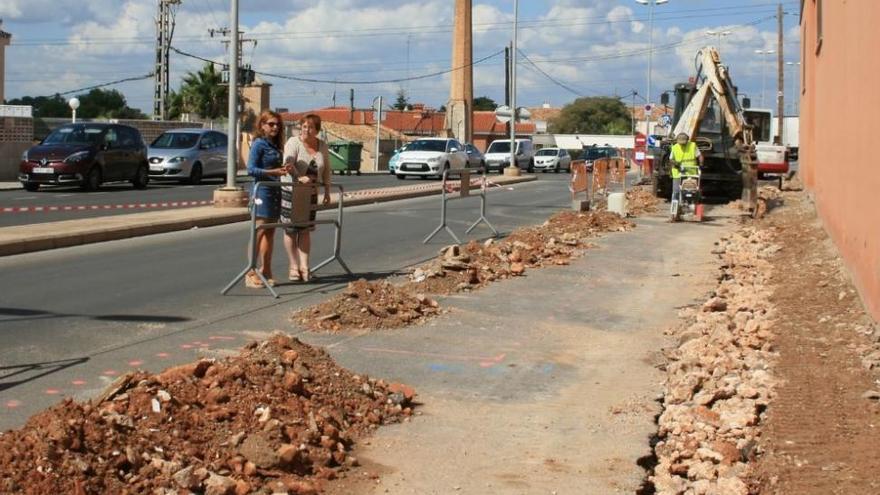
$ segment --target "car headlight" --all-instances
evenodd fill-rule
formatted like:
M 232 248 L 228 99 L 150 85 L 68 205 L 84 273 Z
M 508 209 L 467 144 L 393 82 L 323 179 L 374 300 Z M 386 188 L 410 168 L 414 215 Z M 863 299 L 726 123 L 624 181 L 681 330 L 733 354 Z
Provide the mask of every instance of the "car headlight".
M 72 154 L 65 158 L 63 162 L 71 164 L 73 163 L 77 163 L 86 159 L 89 155 L 89 151 L 81 151 Z
M 172 164 L 185 162 L 188 159 L 184 156 L 178 156 L 168 160 L 167 163 Z
M 438 163 L 441 159 L 440 155 L 436 157 L 432 157 L 427 159 L 427 162 L 430 163 Z

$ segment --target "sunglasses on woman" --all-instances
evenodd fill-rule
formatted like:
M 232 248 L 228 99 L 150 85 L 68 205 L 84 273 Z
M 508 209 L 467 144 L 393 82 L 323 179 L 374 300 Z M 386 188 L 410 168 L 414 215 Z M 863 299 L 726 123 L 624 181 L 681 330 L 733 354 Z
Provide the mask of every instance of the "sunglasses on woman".
M 270 127 L 278 127 L 280 124 L 277 122 L 268 122 L 263 125 L 266 125 Z

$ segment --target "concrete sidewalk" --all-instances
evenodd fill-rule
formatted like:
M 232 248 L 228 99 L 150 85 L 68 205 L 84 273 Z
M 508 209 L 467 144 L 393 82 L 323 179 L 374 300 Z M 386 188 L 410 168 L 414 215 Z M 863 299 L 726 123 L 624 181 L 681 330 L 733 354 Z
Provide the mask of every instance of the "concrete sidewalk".
M 207 206 L 102 217 L 35 224 L 0 228 L 0 256 L 4 256 L 91 243 L 183 230 L 199 227 L 206 227 L 249 220 L 250 216 L 248 208 L 218 208 Z M 441 187 L 440 181 L 385 188 L 353 191 L 344 193 L 344 206 L 352 206 L 439 194 Z M 511 184 L 537 180 L 533 174 L 517 177 L 495 176 L 490 179 L 490 187 L 501 187 Z M 336 208 L 338 195 L 334 195 L 333 200 L 327 208 Z M 457 181 L 450 182 L 457 185 Z

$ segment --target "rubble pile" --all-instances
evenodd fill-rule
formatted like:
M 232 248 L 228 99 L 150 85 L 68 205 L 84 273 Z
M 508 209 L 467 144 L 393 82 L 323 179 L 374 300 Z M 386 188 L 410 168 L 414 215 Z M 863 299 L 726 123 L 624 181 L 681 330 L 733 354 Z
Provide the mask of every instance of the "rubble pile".
M 782 204 L 784 197 L 782 193 L 778 188 L 770 186 L 761 186 L 758 190 L 757 210 L 752 217 L 759 219 L 763 217 L 772 209 Z M 741 200 L 736 200 L 729 203 L 731 208 L 743 211 L 748 210 L 748 206 Z
M 721 281 L 714 293 L 699 309 L 685 310 L 682 315 L 689 324 L 671 331 L 678 341 L 678 347 L 667 351 L 667 379 L 664 396 L 664 409 L 659 419 L 659 442 L 654 449 L 658 462 L 651 480 L 658 494 L 703 494 L 746 495 L 748 490 L 744 479 L 748 476 L 749 462 L 755 455 L 758 427 L 764 411 L 774 394 L 775 380 L 769 370 L 773 354 L 771 342 L 775 309 L 770 302 L 772 266 L 768 259 L 781 248 L 773 243 L 774 234 L 769 230 L 746 227 L 721 241 L 714 252 L 720 256 L 722 263 Z
M 342 329 L 374 329 L 402 327 L 440 312 L 439 303 L 423 294 L 414 293 L 387 281 L 372 282 L 362 279 L 350 283 L 343 292 L 320 304 L 301 310 L 294 314 L 294 319 L 306 328 L 316 331 L 338 331 Z
M 436 259 L 414 270 L 406 287 L 412 291 L 439 294 L 447 294 L 475 289 L 494 281 L 522 275 L 529 269 L 550 265 L 566 265 L 590 246 L 587 239 L 606 232 L 631 230 L 635 225 L 615 214 L 604 212 L 579 213 L 572 211 L 563 211 L 554 215 L 541 226 L 516 229 L 502 241 L 488 240 L 483 243 L 471 242 L 462 247 L 455 245 L 443 248 Z
M 359 464 L 349 453 L 355 440 L 381 424 L 397 422 L 411 414 L 412 388 L 355 375 L 335 365 L 325 351 L 307 346 L 291 336 L 278 333 L 266 342 L 249 344 L 238 356 L 220 361 L 206 360 L 174 368 L 156 375 L 140 372 L 124 375 L 95 400 L 82 404 L 69 399 L 31 418 L 23 428 L 0 435 L 0 493 L 57 494 L 127 493 L 232 495 L 258 493 L 316 494 L 327 480 L 349 473 L 346 468 Z
M 494 281 L 522 275 L 529 269 L 550 265 L 565 265 L 590 246 L 588 240 L 602 233 L 632 230 L 634 224 L 616 214 L 602 211 L 583 213 L 564 211 L 554 215 L 541 226 L 515 229 L 506 239 L 498 241 L 490 239 L 482 243 L 472 241 L 465 245 L 451 245 L 443 248 L 435 259 L 416 268 L 405 281 L 395 285 L 386 281 L 376 282 L 359 281 L 351 283 L 343 293 L 323 303 L 297 312 L 293 317 L 300 325 L 311 330 L 326 331 L 396 328 L 420 322 L 441 312 L 438 303 L 425 294 L 444 295 L 476 289 Z
M 650 186 L 639 185 L 627 190 L 626 195 L 628 214 L 635 216 L 642 215 L 646 213 L 653 213 L 658 210 L 658 206 L 661 200 L 653 193 Z

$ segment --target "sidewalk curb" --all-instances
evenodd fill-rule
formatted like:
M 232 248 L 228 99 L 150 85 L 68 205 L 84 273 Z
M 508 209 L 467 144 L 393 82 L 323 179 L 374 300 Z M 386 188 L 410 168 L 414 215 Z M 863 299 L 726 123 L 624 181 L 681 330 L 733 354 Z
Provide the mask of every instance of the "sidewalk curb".
M 216 208 L 211 206 L 164 211 L 137 213 L 0 228 L 0 256 L 6 256 L 93 243 L 234 223 L 250 220 L 248 208 Z M 364 191 L 354 191 L 365 197 L 349 198 L 345 200 L 345 206 L 354 206 L 436 195 L 440 193 L 440 184 L 436 182 L 436 187 L 423 190 L 396 192 L 391 188 Z M 493 177 L 492 182 L 502 186 L 538 180 L 536 175 L 526 175 L 518 177 Z M 335 208 L 336 201 L 326 207 L 318 209 Z

